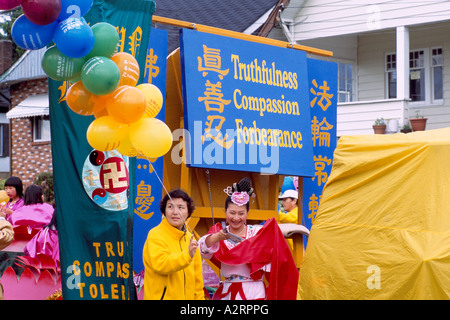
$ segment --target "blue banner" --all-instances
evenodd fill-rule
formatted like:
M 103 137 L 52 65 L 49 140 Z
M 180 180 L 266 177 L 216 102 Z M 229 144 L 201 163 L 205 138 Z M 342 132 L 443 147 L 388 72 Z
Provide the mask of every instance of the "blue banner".
M 277 174 L 304 176 L 314 177 L 313 152 L 310 125 L 310 110 L 309 106 L 307 60 L 305 52 L 292 49 L 283 48 L 184 29 L 180 29 L 180 38 L 184 117 L 186 132 L 186 161 L 188 166 Z
M 303 178 L 303 195 L 302 199 L 303 225 L 309 229 L 311 229 L 314 219 L 318 209 L 324 186 L 331 172 L 333 156 L 337 141 L 336 131 L 337 119 L 337 63 L 312 59 L 308 59 L 308 65 L 309 103 L 311 114 L 310 126 L 314 153 L 314 176 L 310 178 Z
M 136 273 L 141 272 L 144 268 L 142 257 L 143 247 L 149 230 L 160 223 L 161 219 L 161 214 L 159 208 L 159 201 L 162 197 L 163 186 L 158 177 L 163 180 L 163 156 L 156 159 L 148 159 L 137 156 L 136 161 L 135 193 L 134 214 L 133 243 L 133 268 Z M 167 38 L 168 34 L 166 30 L 152 28 L 150 35 L 145 66 L 143 83 L 152 83 L 159 88 L 164 98 L 166 93 L 167 49 Z M 163 105 L 156 118 L 165 121 L 165 99 L 163 99 Z

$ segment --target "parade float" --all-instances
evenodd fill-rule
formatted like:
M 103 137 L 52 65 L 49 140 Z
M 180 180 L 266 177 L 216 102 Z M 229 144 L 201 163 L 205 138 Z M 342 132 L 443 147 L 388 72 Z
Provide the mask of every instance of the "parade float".
M 448 300 L 450 296 L 450 283 L 447 278 L 450 271 L 450 200 L 446 195 L 449 190 L 450 173 L 446 159 L 450 156 L 450 128 L 445 128 L 405 134 L 357 136 L 342 136 L 335 151 L 333 168 L 323 192 L 321 204 L 311 231 L 305 256 L 300 273 L 299 296 L 303 299 L 374 300 Z
M 252 201 L 248 218 L 254 224 L 278 217 L 278 198 L 285 176 L 294 176 L 301 204 L 297 224 L 281 226 L 286 238 L 293 238 L 293 256 L 300 275 L 298 297 L 302 299 L 449 299 L 449 249 L 448 200 L 444 195 L 450 178 L 446 168 L 450 132 L 445 129 L 406 134 L 340 137 L 336 151 L 336 125 L 337 69 L 335 63 L 311 58 L 306 55 L 331 56 L 330 52 L 180 21 L 153 16 L 153 1 L 115 1 L 13 0 L 1 2 L 1 10 L 23 5 L 24 16 L 18 18 L 12 31 L 14 41 L 25 50 L 47 49 L 41 64 L 49 79 L 49 85 L 55 189 L 61 261 L 56 261 L 44 255 L 31 258 L 22 255 L 23 247 L 37 231 L 16 227 L 16 241 L 4 251 L 16 256 L 15 264 L 4 271 L 1 280 L 5 290 L 5 299 L 138 299 L 142 297 L 142 249 L 148 230 L 160 222 L 158 203 L 167 190 L 178 187 L 185 189 L 196 201 L 196 211 L 186 223 L 198 238 L 206 232 L 210 226 L 224 219 L 224 188 L 246 176 L 252 180 L 256 196 Z M 167 53 L 167 35 L 164 30 L 150 29 L 151 20 L 180 27 L 180 49 Z M 218 271 L 205 263 L 215 276 Z
M 17 45 L 27 50 L 46 50 L 42 60 L 42 68 L 48 76 L 55 192 L 61 261 L 53 261 L 41 255 L 31 259 L 21 255 L 21 248 L 34 234 L 17 230 L 15 242 L 7 249 L 17 253 L 16 268 L 9 267 L 2 276 L 6 299 L 43 299 L 47 297 L 69 299 L 133 299 L 143 297 L 139 278 L 142 273 L 142 246 L 149 229 L 159 223 L 158 203 L 164 193 L 175 187 L 182 187 L 196 199 L 197 209 L 187 224 L 199 238 L 213 223 L 224 219 L 224 187 L 244 176 L 250 177 L 258 196 L 252 200 L 249 219 L 258 224 L 278 216 L 278 196 L 284 176 L 304 177 L 296 180 L 296 190 L 309 201 L 304 201 L 307 214 L 298 218 L 298 224 L 284 225 L 285 236 L 294 239 L 293 255 L 298 269 L 304 253 L 304 237 L 310 232 L 302 224 L 311 222 L 317 209 L 320 193 L 329 171 L 336 138 L 336 63 L 307 58 L 307 53 L 330 57 L 331 52 L 160 17 L 153 17 L 154 2 L 82 1 L 41 0 L 33 2 L 23 1 L 3 1 L 3 10 L 22 5 L 24 14 L 13 23 L 12 36 Z M 150 29 L 151 18 L 158 22 L 178 26 L 182 34 L 180 48 L 167 54 L 167 35 L 164 30 Z M 312 187 L 302 188 L 309 183 Z

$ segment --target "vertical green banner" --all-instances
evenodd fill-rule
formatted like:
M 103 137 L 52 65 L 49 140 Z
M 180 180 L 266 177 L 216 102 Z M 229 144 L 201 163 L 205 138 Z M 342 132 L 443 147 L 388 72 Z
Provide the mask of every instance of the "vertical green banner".
M 65 97 L 69 83 L 49 80 L 50 113 L 55 192 L 61 260 L 61 281 L 64 300 L 87 300 L 102 299 L 115 300 L 134 299 L 132 243 L 135 158 L 124 157 L 114 150 L 106 152 L 95 150 L 89 144 L 86 137 L 86 130 L 95 117 L 76 114 L 69 109 L 65 101 Z M 137 60 L 141 70 L 139 84 L 143 79 L 152 18 L 155 7 L 154 1 L 138 0 L 129 1 L 117 0 L 95 0 L 91 9 L 83 18 L 92 26 L 98 22 L 106 22 L 117 28 L 120 38 L 118 50 L 132 54 Z

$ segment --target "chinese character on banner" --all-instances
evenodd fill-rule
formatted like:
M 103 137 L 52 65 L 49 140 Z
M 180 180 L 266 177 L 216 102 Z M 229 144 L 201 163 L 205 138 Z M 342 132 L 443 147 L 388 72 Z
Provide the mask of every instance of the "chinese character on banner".
M 151 161 L 144 157 L 136 156 L 136 166 L 134 198 L 133 245 L 133 270 L 137 273 L 141 272 L 144 268 L 142 257 L 142 249 L 150 229 L 158 225 L 161 220 L 161 215 L 159 209 L 159 202 L 163 194 L 163 186 L 156 176 L 163 177 L 163 157 Z M 146 56 L 143 83 L 150 83 L 158 87 L 165 97 L 167 61 L 167 31 L 162 29 L 152 29 L 150 35 L 149 43 Z M 155 117 L 163 121 L 165 118 L 165 103 L 163 99 L 163 105 L 160 111 Z
M 323 189 L 331 172 L 333 156 L 337 141 L 336 133 L 337 111 L 337 64 L 333 62 L 324 61 L 312 59 L 308 59 L 308 66 L 309 96 L 311 111 L 311 131 L 313 143 L 314 157 L 314 176 L 310 178 L 303 177 L 303 224 L 311 231 L 312 226 L 319 210 Z M 307 238 L 304 243 L 307 244 Z
M 203 57 L 197 57 L 198 63 L 198 71 L 202 73 L 203 78 L 210 77 L 206 79 L 205 86 L 204 96 L 198 97 L 198 101 L 203 103 L 207 112 L 211 113 L 207 118 L 205 125 L 204 134 L 202 137 L 203 144 L 206 139 L 212 139 L 219 145 L 227 149 L 233 145 L 234 139 L 229 139 L 227 134 L 223 135 L 221 131 L 222 126 L 226 119 L 221 115 L 223 112 L 225 107 L 231 103 L 231 100 L 223 99 L 222 86 L 221 80 L 229 73 L 229 69 L 223 70 L 221 68 L 221 62 L 220 49 L 209 48 L 203 44 Z M 217 78 L 212 80 L 215 81 L 218 77 L 219 81 L 215 82 L 209 81 L 212 78 Z
M 136 193 L 134 212 L 140 217 L 145 220 L 148 220 L 155 212 L 150 209 L 154 199 L 151 192 L 151 185 L 146 183 L 142 180 L 137 186 L 137 195 Z

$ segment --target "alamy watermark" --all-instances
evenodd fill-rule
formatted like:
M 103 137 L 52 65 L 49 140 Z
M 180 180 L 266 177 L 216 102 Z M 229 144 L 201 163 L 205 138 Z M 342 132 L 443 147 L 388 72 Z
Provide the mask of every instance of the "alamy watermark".
M 366 282 L 367 288 L 371 290 L 376 289 L 381 289 L 381 270 L 379 266 L 374 265 L 370 265 L 367 269 L 367 273 L 372 275 L 368 277 Z
M 273 174 L 278 173 L 280 162 L 280 146 L 266 143 L 256 143 L 262 139 L 256 133 L 255 141 L 247 143 L 242 142 L 238 143 L 238 136 L 236 130 L 232 129 L 227 129 L 224 136 L 221 132 L 211 129 L 206 136 L 204 133 L 201 121 L 195 121 L 193 134 L 186 129 L 177 129 L 172 132 L 173 146 L 170 156 L 173 163 L 178 165 L 182 163 L 196 165 L 214 165 L 260 165 L 260 173 Z M 213 139 L 213 137 L 226 137 L 227 141 L 235 141 L 227 148 L 223 147 Z

